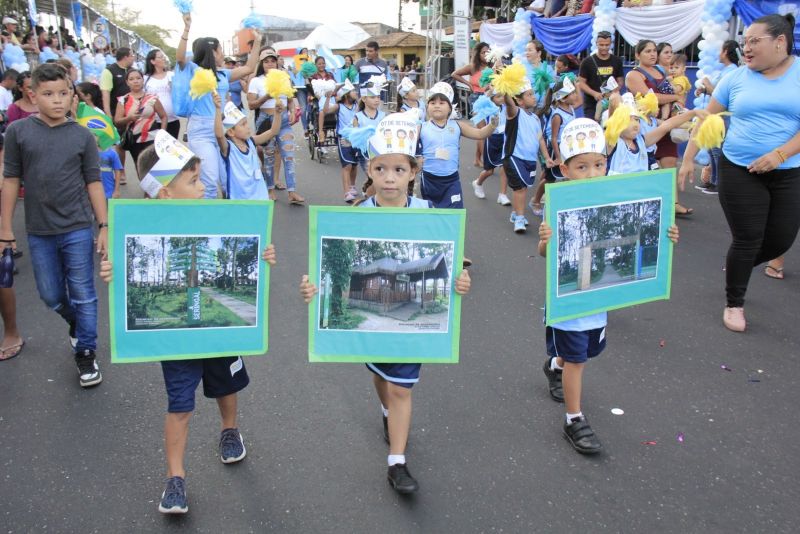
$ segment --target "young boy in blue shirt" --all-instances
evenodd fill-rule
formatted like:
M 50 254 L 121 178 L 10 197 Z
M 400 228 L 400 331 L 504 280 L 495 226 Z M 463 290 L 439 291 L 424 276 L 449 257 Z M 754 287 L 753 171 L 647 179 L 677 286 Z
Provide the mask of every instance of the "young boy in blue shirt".
M 165 419 L 165 449 L 168 479 L 159 506 L 159 511 L 166 514 L 185 514 L 188 510 L 185 483 L 184 457 L 188 437 L 189 423 L 195 404 L 195 391 L 202 380 L 204 396 L 216 399 L 220 411 L 222 427 L 219 444 L 220 460 L 226 464 L 240 462 L 247 454 L 240 432 L 237 427 L 237 393 L 248 385 L 249 379 L 242 357 L 221 357 L 161 362 L 163 375 L 168 399 L 168 412 Z M 176 141 L 166 131 L 161 130 L 157 134 L 155 145 L 148 148 L 139 155 L 138 163 L 142 189 L 153 199 L 200 199 L 204 197 L 205 187 L 200 178 L 200 159 Z M 183 165 L 175 175 L 160 173 L 158 179 L 150 172 L 160 159 L 155 149 L 165 141 L 170 144 L 170 153 L 178 158 Z M 100 277 L 109 284 L 113 277 L 112 263 L 106 260 L 101 262 Z M 274 247 L 270 243 L 263 252 L 262 259 L 272 266 L 276 263 Z
M 104 151 L 99 151 L 99 159 L 101 179 L 106 199 L 117 198 L 121 197 L 119 189 L 124 176 L 124 170 L 118 154 L 114 148 L 109 148 Z
M 602 445 L 581 410 L 582 376 L 585 364 L 589 358 L 597 357 L 606 347 L 607 311 L 551 325 L 546 327 L 546 340 L 548 357 L 543 369 L 548 380 L 550 395 L 553 400 L 566 403 L 566 419 L 562 433 L 575 450 L 583 454 L 594 454 L 602 451 Z M 561 159 L 560 170 L 566 180 L 579 180 L 605 176 L 607 162 L 605 141 L 602 128 L 591 119 L 581 118 L 570 122 L 564 129 L 560 144 Z M 552 236 L 552 230 L 544 220 L 540 225 L 538 251 L 541 256 L 546 256 L 547 245 Z M 667 236 L 675 244 L 678 240 L 678 228 L 673 225 L 668 229 Z M 593 143 L 576 143 L 571 141 L 579 137 L 594 139 Z

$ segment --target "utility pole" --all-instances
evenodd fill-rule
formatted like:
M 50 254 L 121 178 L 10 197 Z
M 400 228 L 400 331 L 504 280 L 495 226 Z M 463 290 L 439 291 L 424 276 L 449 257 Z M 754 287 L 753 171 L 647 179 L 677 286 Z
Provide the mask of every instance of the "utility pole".
M 402 32 L 402 18 L 403 0 L 398 0 L 398 31 Z

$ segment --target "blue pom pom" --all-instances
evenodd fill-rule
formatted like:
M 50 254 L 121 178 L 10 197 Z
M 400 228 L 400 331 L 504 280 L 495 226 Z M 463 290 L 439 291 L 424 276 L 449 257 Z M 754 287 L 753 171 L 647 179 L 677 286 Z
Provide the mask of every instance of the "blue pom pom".
M 470 121 L 475 125 L 476 125 L 483 121 L 488 119 L 499 113 L 501 108 L 496 105 L 488 96 L 484 94 L 479 97 L 475 102 L 473 106 L 473 117 Z
M 192 0 L 173 0 L 175 7 L 183 14 L 187 14 L 192 12 L 193 8 L 192 4 Z
M 695 163 L 696 163 L 702 166 L 707 166 L 710 162 L 710 158 L 709 154 L 707 150 L 700 150 L 696 155 L 694 159 Z
M 368 153 L 368 145 L 369 139 L 376 133 L 376 126 L 372 125 L 373 126 L 359 127 L 346 127 L 342 129 L 341 134 L 344 137 L 350 142 L 352 146 L 360 151 L 365 155 Z
M 249 29 L 263 30 L 265 27 L 265 20 L 263 16 L 259 15 L 252 11 L 242 22 L 242 28 Z

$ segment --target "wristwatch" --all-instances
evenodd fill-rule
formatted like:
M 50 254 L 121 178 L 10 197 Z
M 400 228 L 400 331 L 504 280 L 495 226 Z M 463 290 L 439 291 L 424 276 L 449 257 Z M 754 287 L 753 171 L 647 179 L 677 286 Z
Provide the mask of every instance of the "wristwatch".
M 107 228 L 109 227 L 108 223 L 99 223 L 98 225 L 98 229 Z

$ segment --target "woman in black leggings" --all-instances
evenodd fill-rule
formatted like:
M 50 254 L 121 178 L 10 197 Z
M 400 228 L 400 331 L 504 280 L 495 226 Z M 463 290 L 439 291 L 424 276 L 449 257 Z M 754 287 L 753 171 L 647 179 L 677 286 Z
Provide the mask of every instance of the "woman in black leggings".
M 800 98 L 781 98 L 777 95 L 796 95 L 800 82 L 800 60 L 794 56 L 793 30 L 795 23 L 793 15 L 769 15 L 758 19 L 748 28 L 744 38 L 744 59 L 746 68 L 741 68 L 722 79 L 714 90 L 708 109 L 712 114 L 727 110 L 732 112 L 729 130 L 723 145 L 718 188 L 720 201 L 733 237 L 727 256 L 726 277 L 727 304 L 723 316 L 724 325 L 732 331 L 743 332 L 746 326 L 743 308 L 745 295 L 753 267 L 782 255 L 792 246 L 800 227 Z M 698 147 L 691 141 L 683 160 L 678 179 L 680 188 L 694 176 L 694 158 Z

